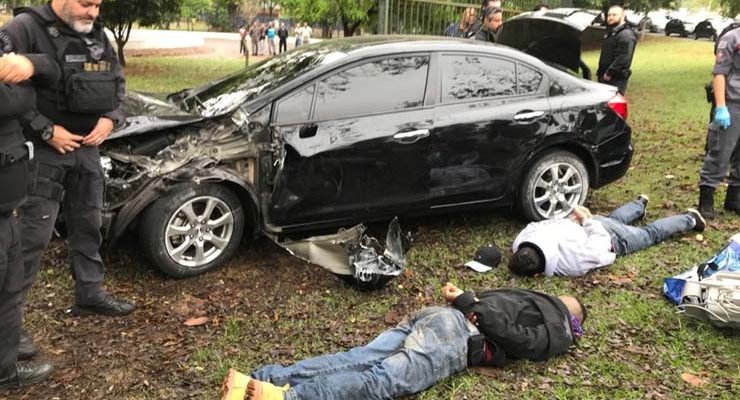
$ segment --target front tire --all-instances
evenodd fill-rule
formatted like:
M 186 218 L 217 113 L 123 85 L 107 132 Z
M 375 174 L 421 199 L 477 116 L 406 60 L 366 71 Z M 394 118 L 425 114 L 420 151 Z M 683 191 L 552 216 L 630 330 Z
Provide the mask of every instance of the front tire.
M 534 221 L 563 218 L 569 215 L 576 206 L 584 204 L 588 194 L 589 186 L 589 174 L 582 160 L 574 154 L 567 151 L 553 151 L 542 155 L 536 159 L 526 173 L 522 182 L 518 201 L 520 209 L 528 220 Z
M 183 185 L 174 192 L 157 200 L 144 214 L 140 228 L 140 240 L 144 254 L 154 265 L 168 275 L 178 278 L 199 275 L 218 266 L 231 257 L 239 246 L 245 227 L 245 220 L 241 201 L 225 186 L 211 184 Z

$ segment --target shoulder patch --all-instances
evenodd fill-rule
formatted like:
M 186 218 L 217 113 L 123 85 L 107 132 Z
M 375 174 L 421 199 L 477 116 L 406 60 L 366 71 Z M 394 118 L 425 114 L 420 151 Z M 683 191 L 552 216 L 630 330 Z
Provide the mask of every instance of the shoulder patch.
M 11 38 L 5 33 L 1 31 L 0 32 L 0 55 L 12 52 L 14 48 L 13 45 Z
M 723 41 L 720 41 L 717 47 L 718 50 L 721 50 L 726 48 L 727 46 L 727 41 L 725 40 L 721 40 Z

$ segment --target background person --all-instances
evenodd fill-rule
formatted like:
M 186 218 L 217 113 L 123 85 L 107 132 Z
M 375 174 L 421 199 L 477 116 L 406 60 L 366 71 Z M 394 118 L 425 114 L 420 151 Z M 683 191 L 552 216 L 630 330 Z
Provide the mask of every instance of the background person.
M 627 85 L 632 72 L 631 67 L 633 57 L 637 40 L 637 36 L 630 26 L 625 21 L 625 16 L 624 9 L 618 5 L 614 5 L 609 8 L 607 16 L 607 30 L 602 45 L 597 74 L 599 82 L 615 86 L 622 95 L 626 94 Z
M 303 33 L 302 35 L 303 29 L 303 27 L 299 24 L 301 23 L 297 23 L 295 29 L 294 27 L 295 43 L 295 47 L 298 47 L 302 45 L 302 41 Z
M 23 261 L 21 238 L 17 209 L 26 198 L 28 188 L 33 184 L 34 179 L 29 167 L 32 155 L 31 147 L 26 145 L 20 118 L 35 107 L 35 91 L 28 80 L 33 76 L 35 84 L 47 86 L 57 82 L 60 75 L 58 65 L 44 55 L 21 56 L 10 53 L 15 50 L 9 37 L 0 31 L 0 189 L 0 283 L 0 389 L 15 388 L 40 382 L 51 374 L 52 366 L 47 363 L 34 363 L 26 360 L 34 355 L 20 352 L 21 308 L 25 272 Z
M 287 51 L 287 45 L 288 31 L 286 27 L 285 23 L 281 23 L 280 28 L 277 32 L 277 35 L 279 39 L 279 53 L 283 53 L 283 52 Z
M 492 43 L 496 43 L 503 27 L 503 10 L 500 8 L 489 7 L 484 10 L 482 19 L 483 23 L 481 28 L 475 35 L 475 39 Z
M 304 21 L 303 26 L 301 31 L 302 39 L 302 44 L 306 45 L 309 44 L 312 37 L 312 29 L 308 24 L 308 23 Z
M 260 30 L 259 23 L 256 19 L 252 25 L 249 31 L 249 36 L 251 41 L 252 47 L 252 55 L 259 55 L 259 46 Z
M 246 40 L 247 31 L 244 25 L 241 25 L 238 30 L 239 35 L 240 39 L 240 54 L 245 54 L 247 51 L 246 43 L 245 38 Z
M 43 6 L 17 10 L 17 16 L 2 28 L 12 39 L 18 51 L 25 54 L 45 54 L 61 66 L 62 77 L 58 84 L 37 89 L 36 107 L 28 117 L 29 123 L 26 133 L 34 144 L 38 170 L 38 183 L 20 210 L 23 254 L 26 272 L 23 299 L 34 283 L 43 253 L 50 241 L 60 206 L 63 201 L 68 238 L 70 266 L 75 282 L 73 314 L 83 315 L 92 313 L 111 316 L 129 315 L 136 308 L 132 303 L 111 296 L 103 287 L 105 268 L 100 252 L 103 198 L 105 185 L 98 146 L 103 143 L 116 125 L 125 121 L 121 105 L 125 93 L 123 71 L 102 26 L 96 22 L 102 0 L 53 0 Z
M 468 38 L 475 35 L 476 31 L 470 29 L 477 25 L 477 14 L 476 9 L 472 7 L 468 7 L 463 12 L 458 22 L 450 24 L 445 31 L 445 37 L 455 37 Z
M 268 27 L 266 33 L 266 38 L 270 55 L 273 56 L 276 54 L 275 42 L 276 32 L 275 27 L 274 29 L 274 24 L 271 22 Z
M 686 214 L 673 216 L 661 219 L 643 227 L 635 227 L 628 225 L 644 217 L 648 200 L 648 196 L 640 195 L 637 199 L 613 211 L 608 217 L 592 216 L 588 209 L 580 206 L 575 208 L 571 219 L 549 220 L 531 223 L 516 237 L 513 246 L 513 255 L 509 261 L 509 270 L 516 275 L 529 276 L 541 275 L 550 276 L 581 276 L 594 269 L 612 264 L 618 256 L 623 256 L 646 248 L 661 242 L 675 234 L 696 231 L 704 231 L 706 224 L 697 210 L 689 209 Z
M 347 400 L 389 399 L 417 393 L 430 387 L 439 381 L 472 366 L 503 366 L 508 361 L 520 359 L 543 361 L 566 352 L 582 334 L 582 324 L 586 318 L 586 308 L 573 296 L 556 297 L 533 291 L 518 289 L 501 289 L 482 292 L 462 291 L 448 282 L 442 290 L 445 299 L 453 307 L 427 307 L 407 317 L 395 327 L 384 332 L 367 345 L 344 352 L 307 359 L 289 366 L 271 365 L 255 370 L 250 378 L 231 369 L 222 386 L 222 400 L 250 399 L 257 400 L 297 400 L 302 399 Z
M 736 78 L 740 64 L 740 27 L 728 32 L 719 40 L 713 72 L 713 90 L 716 107 L 713 121 L 708 132 L 707 149 L 700 173 L 699 185 L 700 189 L 699 210 L 705 218 L 711 219 L 715 217 L 714 204 L 714 192 L 729 172 L 728 187 L 723 209 L 740 215 L 740 148 L 738 144 L 740 137 L 740 80 Z

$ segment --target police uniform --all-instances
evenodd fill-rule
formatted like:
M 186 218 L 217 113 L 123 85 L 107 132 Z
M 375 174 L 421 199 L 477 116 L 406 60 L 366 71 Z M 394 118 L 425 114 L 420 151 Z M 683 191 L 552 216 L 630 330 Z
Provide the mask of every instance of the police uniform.
M 597 74 L 599 82 L 611 85 L 617 87 L 621 94 L 625 94 L 629 78 L 631 75 L 631 65 L 637 40 L 636 34 L 627 23 L 624 23 L 612 29 L 608 29 L 603 41 L 602 46 Z M 604 73 L 608 73 L 612 78 L 608 81 L 604 80 Z
M 717 45 L 716 60 L 713 70 L 714 75 L 724 75 L 726 79 L 725 95 L 726 103 L 731 119 L 731 125 L 726 129 L 722 130 L 714 123 L 710 124 L 707 141 L 707 149 L 703 165 L 700 171 L 700 210 L 704 215 L 706 210 L 713 212 L 713 197 L 714 191 L 724 179 L 729 169 L 729 185 L 724 206 L 728 210 L 740 213 L 740 147 L 738 143 L 740 136 L 740 27 L 728 32 L 722 37 Z
M 24 139 L 21 117 L 35 106 L 35 93 L 31 84 L 15 85 L 0 83 L 0 155 L 0 359 L 0 389 L 34 382 L 44 379 L 52 371 L 49 364 L 16 366 L 20 331 L 20 313 L 19 302 L 24 282 L 24 270 L 17 208 L 21 205 L 34 181 L 28 161 L 33 158 L 33 146 Z M 41 83 L 58 80 L 59 76 L 59 68 L 44 56 L 27 56 L 34 66 L 35 78 Z M 8 37 L 0 33 L 0 56 L 14 50 Z
M 24 238 L 23 253 L 27 274 L 24 291 L 28 292 L 38 272 L 41 256 L 50 241 L 61 202 L 64 208 L 65 222 L 69 234 L 70 260 L 75 283 L 75 311 L 88 311 L 109 315 L 124 315 L 133 311 L 133 305 L 112 298 L 103 291 L 104 265 L 99 252 L 102 241 L 101 227 L 104 186 L 104 177 L 97 147 L 83 145 L 75 151 L 60 154 L 44 141 L 51 137 L 49 131 L 55 123 L 73 134 L 85 136 L 93 130 L 101 117 L 110 118 L 116 125 L 122 122 L 123 116 L 120 106 L 125 93 L 125 82 L 120 64 L 102 26 L 96 22 L 91 33 L 81 34 L 74 31 L 54 13 L 50 3 L 40 7 L 16 9 L 14 18 L 2 28 L 13 40 L 21 53 L 43 53 L 56 60 L 62 71 L 62 78 L 53 86 L 38 90 L 37 107 L 28 115 L 30 138 L 37 145 L 38 179 L 37 187 L 21 210 L 21 229 Z

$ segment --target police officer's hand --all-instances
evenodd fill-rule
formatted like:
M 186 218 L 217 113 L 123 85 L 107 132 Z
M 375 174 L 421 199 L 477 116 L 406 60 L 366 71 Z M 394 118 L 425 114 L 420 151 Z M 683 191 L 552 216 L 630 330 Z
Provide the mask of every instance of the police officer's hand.
M 603 80 L 607 82 L 611 81 L 612 77 L 609 73 L 604 73 L 603 78 Z
M 28 58 L 17 54 L 9 53 L 0 57 L 0 82 L 11 84 L 16 84 L 28 80 L 33 76 L 34 70 L 34 66 Z
M 68 152 L 72 152 L 80 147 L 81 143 L 84 138 L 81 136 L 73 134 L 68 131 L 63 127 L 58 125 L 54 125 L 54 132 L 52 138 L 46 142 L 59 153 L 64 154 Z
M 114 124 L 112 120 L 104 117 L 99 119 L 94 129 L 88 135 L 84 137 L 83 144 L 89 146 L 97 146 L 103 143 L 108 137 L 114 128 Z
M 723 129 L 729 128 L 731 124 L 731 117 L 728 108 L 725 106 L 721 107 L 717 107 L 715 111 L 714 122 L 718 125 Z

